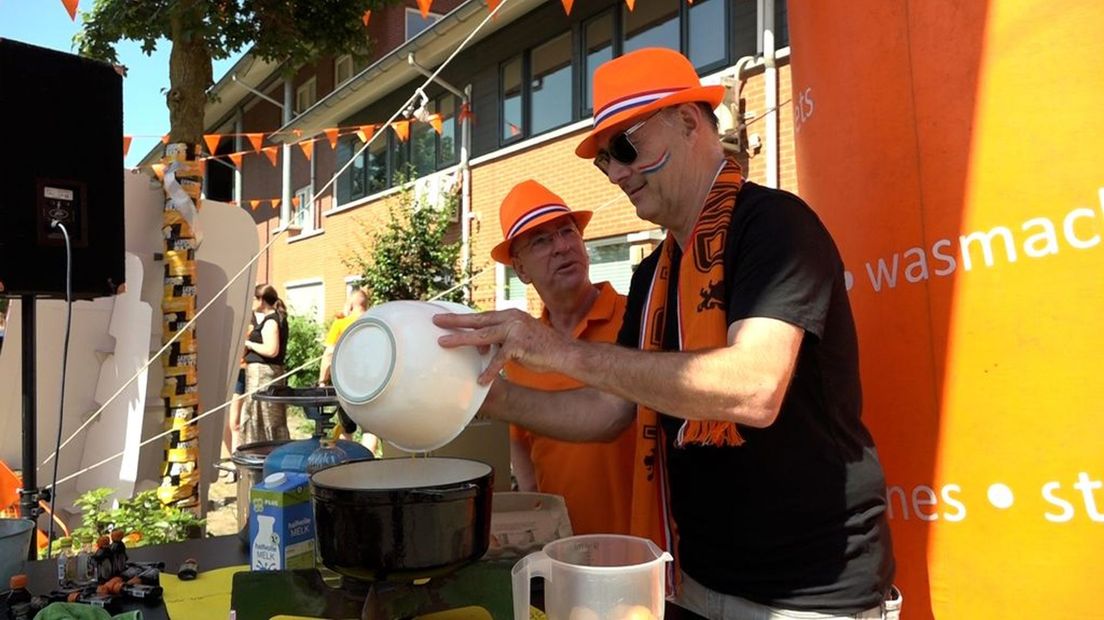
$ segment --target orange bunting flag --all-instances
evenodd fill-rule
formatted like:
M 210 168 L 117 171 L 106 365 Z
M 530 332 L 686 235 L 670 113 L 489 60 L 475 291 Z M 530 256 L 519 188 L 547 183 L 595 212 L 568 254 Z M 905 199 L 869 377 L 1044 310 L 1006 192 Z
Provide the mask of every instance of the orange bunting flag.
M 569 16 L 573 7 L 573 0 L 561 0 L 563 6 L 566 14 Z
M 405 142 L 409 138 L 410 126 L 410 120 L 405 120 L 403 121 L 396 121 L 391 124 L 391 126 L 399 140 Z
M 371 10 L 366 10 L 362 17 L 362 21 L 365 27 L 367 27 L 369 23 L 371 15 Z
M 625 0 L 626 5 L 631 13 L 634 9 L 635 5 L 635 0 Z
M 215 154 L 222 137 L 220 134 L 204 134 L 204 140 L 207 146 L 209 154 Z
M 165 166 L 166 165 L 157 163 L 158 164 L 152 164 L 151 167 L 155 175 L 158 179 L 162 179 L 164 174 Z
M 499 5 L 501 0 L 486 0 L 489 11 L 493 13 Z
M 271 204 L 274 209 L 279 209 L 279 206 L 281 202 L 281 199 L 277 198 L 271 199 Z
M 262 147 L 263 143 L 264 133 L 248 133 L 244 135 L 246 136 L 253 148 L 254 152 L 260 151 Z
M 124 159 L 127 155 L 132 141 L 132 136 L 123 136 L 123 151 Z
M 299 196 L 295 196 L 291 198 L 291 202 L 294 208 L 298 209 L 300 205 L 300 198 Z
M 429 122 L 439 136 L 443 131 L 443 120 L 441 114 L 434 114 L 429 117 Z
M 252 199 L 248 201 L 250 206 L 251 210 L 255 211 L 259 206 L 261 202 L 260 200 Z
M 458 116 L 458 119 L 462 122 L 466 120 L 474 122 L 474 114 L 471 109 L 470 104 L 464 102 L 461 106 Z
M 329 129 L 325 129 L 323 132 L 326 136 L 332 148 L 336 148 L 339 134 L 339 129 L 335 128 L 331 128 Z
M 313 153 L 314 139 L 300 142 L 298 144 L 302 150 L 307 159 L 311 160 Z
M 167 145 L 169 143 L 170 135 L 167 133 L 162 136 L 161 141 L 162 143 Z
M 375 132 L 375 125 L 362 125 L 356 133 L 361 142 L 367 142 L 371 139 Z
M 432 2 L 432 0 L 417 0 L 417 4 L 421 13 L 422 19 L 427 19 L 429 15 Z
M 243 153 L 233 153 L 229 154 L 229 158 L 234 165 L 241 171 L 242 168 Z
M 79 0 L 62 0 L 63 4 L 70 16 L 71 20 L 75 21 Z
M 273 146 L 262 149 L 262 151 L 268 158 L 271 164 L 271 165 L 275 166 L 277 163 L 278 151 L 278 147 Z

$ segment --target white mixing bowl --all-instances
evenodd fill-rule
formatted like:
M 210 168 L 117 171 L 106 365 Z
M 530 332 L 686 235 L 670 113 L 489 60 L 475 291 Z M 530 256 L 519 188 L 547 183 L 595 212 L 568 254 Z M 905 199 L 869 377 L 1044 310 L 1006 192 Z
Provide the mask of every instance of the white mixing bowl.
M 438 338 L 452 331 L 433 325 L 432 316 L 443 313 L 471 313 L 471 308 L 450 302 L 392 301 L 370 308 L 348 328 L 336 344 L 331 369 L 333 386 L 344 411 L 361 427 L 404 450 L 412 452 L 432 451 L 446 444 L 459 435 L 475 415 L 486 396 L 489 386 L 480 386 L 476 380 L 493 356 L 493 350 L 481 355 L 475 347 L 442 348 L 437 342 Z

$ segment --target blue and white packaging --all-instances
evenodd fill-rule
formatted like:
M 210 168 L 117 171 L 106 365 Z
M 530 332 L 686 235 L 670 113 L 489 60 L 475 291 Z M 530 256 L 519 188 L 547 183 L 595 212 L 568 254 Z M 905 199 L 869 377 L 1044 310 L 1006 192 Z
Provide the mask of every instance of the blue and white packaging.
M 280 570 L 310 568 L 315 568 L 315 539 L 312 508 L 308 474 L 295 472 L 278 472 L 268 476 L 250 490 L 250 513 L 249 520 L 250 542 L 250 564 L 252 570 Z

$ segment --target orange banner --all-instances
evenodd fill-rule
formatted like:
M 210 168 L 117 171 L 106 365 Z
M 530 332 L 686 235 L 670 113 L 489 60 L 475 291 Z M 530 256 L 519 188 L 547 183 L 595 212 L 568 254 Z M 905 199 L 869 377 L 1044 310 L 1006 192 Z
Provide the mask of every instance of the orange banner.
M 277 162 L 279 147 L 274 146 L 270 147 L 267 147 L 261 150 L 269 160 L 272 166 L 276 166 Z
M 234 153 L 229 155 L 229 158 L 232 162 L 239 170 L 242 169 L 242 165 L 243 155 L 242 153 Z
M 263 133 L 248 133 L 244 135 L 250 143 L 255 153 L 256 152 L 262 149 L 263 141 L 265 134 Z
M 417 0 L 417 5 L 423 19 L 428 18 L 432 4 L 432 0 Z
M 61 0 L 64 6 L 71 18 L 71 20 L 75 21 L 78 7 L 79 3 L 79 0 Z
M 331 149 L 336 148 L 339 134 L 339 129 L 335 128 L 325 129 L 323 132 L 330 144 Z
M 359 139 L 363 142 L 367 142 L 371 139 L 374 134 L 375 130 L 375 125 L 362 125 L 356 133 Z
M 400 141 L 405 142 L 409 138 L 410 126 L 410 120 L 404 120 L 402 121 L 395 121 L 391 123 L 391 127 Z
M 132 137 L 130 136 L 123 136 L 123 154 L 125 159 L 129 151 L 130 145 L 131 147 Z
M 887 498 L 906 618 L 1050 618 L 1099 617 L 1104 568 L 1104 418 L 1100 411 L 1104 339 L 1096 322 L 1104 313 L 1104 176 L 1097 137 L 1104 135 L 1104 36 L 1104 5 L 1097 0 L 1068 0 L 1058 9 L 1044 0 L 874 0 L 834 3 L 790 0 L 792 91 L 780 97 L 791 100 L 800 192 L 826 221 L 841 249 L 859 332 L 864 390 L 864 417 L 875 436 L 888 479 Z
M 212 155 L 216 153 L 219 143 L 222 137 L 220 134 L 206 134 L 203 138 L 208 149 L 208 153 Z
M 313 154 L 314 140 L 308 140 L 297 143 L 308 160 L 312 159 Z

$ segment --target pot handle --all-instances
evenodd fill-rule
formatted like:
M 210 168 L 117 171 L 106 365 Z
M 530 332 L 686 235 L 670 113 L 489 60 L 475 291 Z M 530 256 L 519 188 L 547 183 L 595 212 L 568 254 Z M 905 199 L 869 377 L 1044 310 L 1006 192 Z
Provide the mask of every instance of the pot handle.
M 530 592 L 531 580 L 536 577 L 542 577 L 547 581 L 551 581 L 551 558 L 543 551 L 536 551 L 526 556 L 516 563 L 512 570 L 513 603 L 514 609 L 514 620 L 528 620 L 530 616 Z
M 411 489 L 407 492 L 413 496 L 422 496 L 439 499 L 447 495 L 471 491 L 475 491 L 479 489 L 479 485 L 475 483 L 469 482 L 467 483 L 462 483 L 454 487 L 439 489 Z

